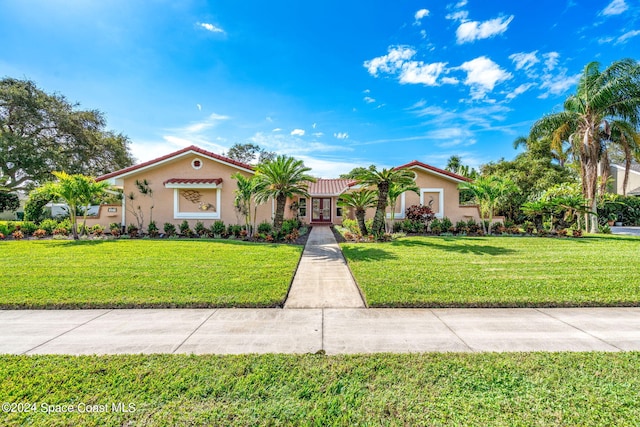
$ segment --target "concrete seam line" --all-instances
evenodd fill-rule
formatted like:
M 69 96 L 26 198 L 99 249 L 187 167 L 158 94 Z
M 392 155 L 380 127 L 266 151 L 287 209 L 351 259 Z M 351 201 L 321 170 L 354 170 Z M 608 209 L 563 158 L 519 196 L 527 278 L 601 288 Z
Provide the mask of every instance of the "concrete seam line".
M 175 354 L 186 341 L 192 336 L 210 319 L 219 309 L 213 309 L 213 310 L 210 315 L 205 318 L 185 339 L 171 352 L 171 354 Z
M 105 315 L 114 311 L 114 309 L 110 309 L 105 312 L 78 325 L 68 330 L 63 332 L 56 336 L 37 345 L 36 346 L 21 353 L 21 355 L 24 355 L 55 340 L 60 337 L 81 327 Z
M 428 310 L 456 337 L 470 350 L 474 352 L 477 351 L 473 348 L 463 339 L 444 321 L 433 311 L 433 309 Z
M 324 343 L 325 325 L 324 326 L 325 318 L 325 310 L 326 309 L 322 308 L 322 313 L 321 332 L 321 350 L 325 351 L 326 352 L 324 345 L 326 345 Z
M 539 308 L 534 308 L 536 311 L 562 323 L 583 333 L 587 335 L 620 351 L 624 351 L 624 349 L 620 348 L 613 344 L 606 341 L 576 326 L 569 323 L 550 314 L 540 310 Z

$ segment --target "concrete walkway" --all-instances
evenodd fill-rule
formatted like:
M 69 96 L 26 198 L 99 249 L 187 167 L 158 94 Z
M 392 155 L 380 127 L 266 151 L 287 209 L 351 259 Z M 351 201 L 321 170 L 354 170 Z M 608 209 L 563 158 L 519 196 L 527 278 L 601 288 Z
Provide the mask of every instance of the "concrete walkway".
M 611 227 L 612 234 L 620 234 L 625 235 L 640 236 L 640 227 L 632 227 L 615 226 Z
M 314 226 L 311 231 L 289 293 L 284 305 L 284 309 L 297 308 L 364 308 L 365 304 L 332 232 L 328 226 Z
M 640 308 L 560 308 L 556 309 L 367 309 L 205 309 L 75 310 L 0 310 L 0 353 L 25 354 L 211 353 L 224 354 L 251 353 L 314 353 L 322 349 L 328 354 L 390 352 L 569 351 L 603 351 L 640 350 Z

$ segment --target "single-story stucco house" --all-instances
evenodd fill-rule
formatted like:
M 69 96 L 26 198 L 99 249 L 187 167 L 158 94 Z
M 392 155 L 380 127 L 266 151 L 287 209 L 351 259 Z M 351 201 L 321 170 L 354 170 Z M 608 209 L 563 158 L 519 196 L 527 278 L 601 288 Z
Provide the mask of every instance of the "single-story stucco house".
M 198 220 L 208 227 L 216 220 L 222 220 L 226 224 L 241 224 L 245 222 L 234 207 L 236 180 L 230 177 L 237 172 L 250 177 L 255 173 L 254 167 L 194 146 L 190 146 L 170 154 L 98 177 L 97 181 L 104 181 L 123 191 L 124 197 L 120 205 L 101 205 L 97 216 L 88 219 L 87 225 L 100 224 L 105 227 L 112 223 L 124 225 L 136 224 L 136 215 L 143 215 L 146 228 L 150 215 L 160 229 L 165 222 L 177 225 L 186 219 L 192 228 Z M 458 184 L 469 180 L 454 173 L 416 161 L 398 167 L 409 169 L 415 172 L 420 194 L 410 193 L 402 194 L 397 203 L 395 218 L 403 219 L 406 207 L 416 204 L 430 204 L 438 218 L 445 216 L 454 221 L 473 219 L 480 220 L 477 206 L 460 206 Z M 310 224 L 340 224 L 344 218 L 353 218 L 353 213 L 344 211 L 336 203 L 341 194 L 359 188 L 353 179 L 319 179 L 314 183 L 309 183 L 309 198 L 297 197 L 288 201 L 285 217 L 294 217 L 296 213 L 291 207 L 295 206 L 301 221 Z M 273 220 L 275 203 L 266 203 L 257 208 L 256 223 Z M 135 182 L 145 181 L 152 192 L 152 196 L 141 194 Z M 134 196 L 133 201 L 129 197 L 130 193 Z M 368 216 L 373 217 L 373 209 Z

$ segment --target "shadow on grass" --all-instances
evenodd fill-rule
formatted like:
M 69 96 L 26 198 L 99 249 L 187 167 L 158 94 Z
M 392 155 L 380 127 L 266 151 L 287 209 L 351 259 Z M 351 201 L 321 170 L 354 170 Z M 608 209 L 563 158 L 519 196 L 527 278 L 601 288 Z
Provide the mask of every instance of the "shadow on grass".
M 511 254 L 516 252 L 515 250 L 498 246 L 494 246 L 487 244 L 470 244 L 463 239 L 457 238 L 445 238 L 442 240 L 451 244 L 439 244 L 436 239 L 425 240 L 407 239 L 400 239 L 391 243 L 397 247 L 413 247 L 418 246 L 427 249 L 435 249 L 450 252 L 454 252 L 462 254 L 487 255 L 495 256 Z M 472 242 L 485 242 L 490 241 L 490 238 L 474 238 Z
M 377 247 L 372 247 L 364 244 L 362 245 L 354 245 L 347 248 L 343 247 L 342 250 L 345 257 L 348 261 L 376 261 L 384 259 L 397 259 L 398 257 L 392 253 Z
M 91 246 L 105 244 L 112 244 L 120 242 L 129 242 L 168 243 L 184 244 L 188 243 L 195 244 L 202 244 L 217 243 L 225 245 L 241 246 L 256 245 L 274 247 L 285 245 L 281 243 L 275 243 L 257 242 L 229 239 L 210 239 L 192 238 L 176 239 L 156 238 L 152 239 L 137 238 L 133 239 L 107 239 L 85 240 L 37 240 L 37 242 L 55 242 L 56 246 Z M 296 245 L 286 244 L 286 246 L 298 246 L 302 247 L 302 245 Z

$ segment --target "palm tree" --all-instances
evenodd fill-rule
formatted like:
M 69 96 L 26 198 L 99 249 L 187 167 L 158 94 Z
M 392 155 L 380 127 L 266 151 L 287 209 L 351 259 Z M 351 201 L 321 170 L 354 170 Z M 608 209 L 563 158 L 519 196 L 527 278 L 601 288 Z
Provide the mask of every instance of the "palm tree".
M 460 167 L 462 165 L 460 157 L 456 155 L 452 155 L 448 160 L 445 169 L 451 172 L 457 173 L 456 172 Z
M 459 189 L 469 191 L 472 195 L 479 208 L 483 227 L 486 233 L 490 233 L 491 229 L 491 224 L 493 220 L 493 215 L 500 199 L 509 193 L 516 190 L 514 183 L 508 179 L 496 176 L 479 177 L 475 181 L 459 183 Z M 488 227 L 486 222 L 488 219 Z
M 356 179 L 362 184 L 366 186 L 376 186 L 378 193 L 378 197 L 375 215 L 372 227 L 372 234 L 379 236 L 385 233 L 385 215 L 388 202 L 388 197 L 390 186 L 395 185 L 409 187 L 414 183 L 415 175 L 412 171 L 405 169 L 383 169 L 379 171 L 375 168 L 372 170 L 364 170 L 357 174 Z
M 369 234 L 366 226 L 365 219 L 366 209 L 374 207 L 377 205 L 376 192 L 369 189 L 363 189 L 359 191 L 351 193 L 346 193 L 341 195 L 337 202 L 338 206 L 352 208 L 355 210 L 355 214 L 358 224 L 362 236 L 366 236 Z
M 568 140 L 576 147 L 574 155 L 580 160 L 583 195 L 590 203 L 592 212 L 596 212 L 597 202 L 598 165 L 603 151 L 602 127 L 607 128 L 612 120 L 621 120 L 636 128 L 640 118 L 640 67 L 633 59 L 625 59 L 615 62 L 601 72 L 597 62 L 591 62 L 585 68 L 578 84 L 576 93 L 568 97 L 564 105 L 564 111 L 546 116 L 534 123 L 531 131 L 532 135 L 550 135 L 562 133 L 571 135 Z M 597 222 L 594 214 L 591 213 L 590 232 L 597 232 Z
M 237 188 L 234 192 L 234 205 L 240 214 L 244 217 L 246 230 L 249 236 L 253 236 L 253 231 L 255 228 L 255 222 L 257 215 L 257 209 L 260 204 L 255 201 L 256 195 L 260 189 L 258 181 L 254 176 L 248 177 L 244 176 L 239 172 L 234 173 L 230 178 L 237 180 Z
M 55 172 L 54 170 L 53 175 L 58 178 L 58 182 L 51 182 L 46 184 L 47 191 L 53 196 L 62 199 L 67 203 L 72 227 L 72 233 L 75 240 L 79 239 L 77 228 L 77 212 L 79 207 L 84 207 L 83 220 L 83 228 L 86 232 L 86 218 L 88 209 L 93 201 L 104 192 L 109 185 L 106 181 L 96 182 L 93 178 L 78 174 L 70 175 L 64 172 Z
M 268 162 L 258 165 L 256 169 L 256 174 L 254 178 L 259 189 L 256 194 L 256 202 L 261 203 L 265 202 L 270 198 L 274 198 L 276 202 L 276 207 L 274 221 L 274 227 L 277 231 L 281 229 L 284 218 L 286 199 L 297 195 L 305 197 L 310 197 L 307 191 L 308 187 L 308 182 L 315 182 L 315 178 L 306 173 L 312 169 L 304 166 L 304 162 L 288 156 L 280 155 Z
M 397 183 L 392 183 L 389 188 L 388 195 L 388 200 L 391 211 L 390 215 L 392 224 L 395 220 L 395 213 L 397 200 L 399 196 L 407 191 L 411 191 L 420 194 L 419 189 L 413 180 L 407 185 L 401 185 Z
M 640 132 L 627 122 L 618 120 L 613 120 L 610 125 L 609 141 L 620 148 L 624 155 L 625 163 L 625 170 L 622 188 L 623 195 L 626 195 L 629 177 L 629 172 L 634 158 L 640 157 Z M 608 160 L 603 167 L 609 168 L 610 166 Z

